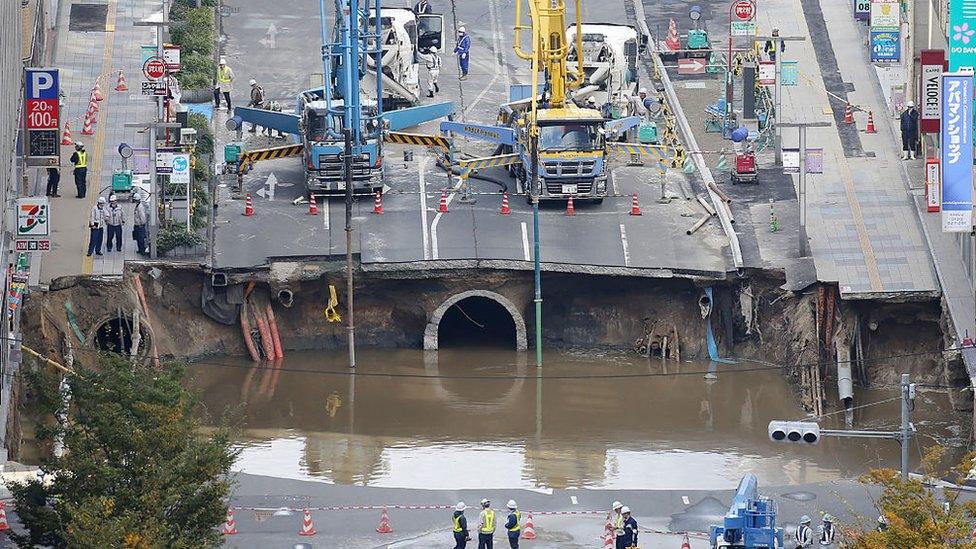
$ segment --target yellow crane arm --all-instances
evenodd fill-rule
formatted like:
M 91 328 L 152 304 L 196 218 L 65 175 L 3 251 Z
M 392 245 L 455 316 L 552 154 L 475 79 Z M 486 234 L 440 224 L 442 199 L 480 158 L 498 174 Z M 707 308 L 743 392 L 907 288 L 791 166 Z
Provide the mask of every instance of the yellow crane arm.
M 529 8 L 530 25 L 523 24 L 522 14 L 522 0 L 516 0 L 516 17 L 514 43 L 515 54 L 520 58 L 533 61 L 533 72 L 545 71 L 551 88 L 550 108 L 563 108 L 566 103 L 568 89 L 577 87 L 581 84 L 584 77 L 582 51 L 582 26 L 581 0 L 576 0 L 576 21 L 575 46 L 577 50 L 577 69 L 575 78 L 569 79 L 567 68 L 567 59 L 570 47 L 566 38 L 566 13 L 565 0 L 525 0 Z M 522 30 L 531 30 L 532 34 L 531 40 L 532 50 L 526 51 L 522 48 L 521 35 Z

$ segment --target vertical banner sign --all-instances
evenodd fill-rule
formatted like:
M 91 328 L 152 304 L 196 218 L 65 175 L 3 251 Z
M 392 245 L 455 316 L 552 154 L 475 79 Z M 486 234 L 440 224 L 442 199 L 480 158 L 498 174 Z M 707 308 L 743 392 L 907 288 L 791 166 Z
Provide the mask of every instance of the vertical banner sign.
M 870 32 L 871 58 L 871 63 L 896 63 L 900 62 L 900 49 L 901 45 L 900 32 L 897 28 L 891 29 L 877 29 L 872 25 Z
M 942 88 L 942 140 L 941 147 L 942 181 L 942 232 L 968 232 L 972 230 L 973 186 L 973 72 L 967 71 L 943 75 Z
M 948 40 L 949 72 L 956 72 L 965 68 L 971 69 L 976 68 L 976 0 L 952 0 L 949 4 L 949 23 L 947 36 Z
M 57 165 L 60 161 L 60 119 L 59 98 L 60 94 L 58 69 L 46 68 L 26 68 L 25 73 L 24 122 L 27 133 L 28 161 L 29 165 Z
M 935 158 L 927 158 L 925 165 L 925 194 L 927 209 L 928 212 L 933 213 L 939 212 L 941 200 L 940 194 L 940 167 L 939 160 Z
M 925 133 L 938 133 L 940 129 L 941 111 L 941 75 L 944 67 L 945 55 L 944 50 L 921 50 L 920 55 L 920 82 L 918 87 L 920 96 L 918 102 L 920 106 L 920 132 Z

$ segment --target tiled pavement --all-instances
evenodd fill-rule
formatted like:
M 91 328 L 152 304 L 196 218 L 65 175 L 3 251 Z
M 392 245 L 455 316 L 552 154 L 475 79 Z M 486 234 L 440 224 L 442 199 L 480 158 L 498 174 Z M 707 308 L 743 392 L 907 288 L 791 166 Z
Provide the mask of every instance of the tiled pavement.
M 136 128 L 124 128 L 126 122 L 150 121 L 155 112 L 152 100 L 139 94 L 141 76 L 140 45 L 155 43 L 155 29 L 148 27 L 134 27 L 133 22 L 160 15 L 161 3 L 157 0 L 109 0 L 105 32 L 77 32 L 68 30 L 71 2 L 61 2 L 58 20 L 57 45 L 52 65 L 61 69 L 61 87 L 67 96 L 64 116 L 71 122 L 72 139 L 83 141 L 89 153 L 89 190 L 85 200 L 76 199 L 69 158 L 74 148 L 63 147 L 60 198 L 52 199 L 52 250 L 41 257 L 40 282 L 45 284 L 60 276 L 87 274 L 99 276 L 117 276 L 122 274 L 123 260 L 139 259 L 131 235 L 131 206 L 125 195 L 121 196 L 130 223 L 123 229 L 123 254 L 115 253 L 93 258 L 85 258 L 88 241 L 87 217 L 98 196 L 108 196 L 113 170 L 119 168 L 121 160 L 116 151 L 120 141 L 136 147 L 148 147 L 148 134 Z M 90 91 L 99 75 L 105 100 L 99 103 L 98 123 L 93 136 L 82 136 L 81 131 Z M 130 92 L 114 92 L 119 68 L 124 69 Z M 33 193 L 43 195 L 45 180 L 41 175 L 35 182 Z

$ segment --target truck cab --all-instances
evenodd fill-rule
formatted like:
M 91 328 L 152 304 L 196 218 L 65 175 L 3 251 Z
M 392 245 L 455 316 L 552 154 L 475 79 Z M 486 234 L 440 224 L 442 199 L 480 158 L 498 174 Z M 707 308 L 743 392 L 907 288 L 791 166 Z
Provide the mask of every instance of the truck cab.
M 308 191 L 318 195 L 341 194 L 345 192 L 346 180 L 342 155 L 345 144 L 341 134 L 343 119 L 341 112 L 343 100 L 333 100 L 333 107 L 339 112 L 330 114 L 324 100 L 303 101 L 301 114 L 302 140 L 304 147 L 304 162 L 306 169 L 306 186 Z M 355 194 L 372 194 L 382 189 L 382 165 L 381 152 L 377 140 L 370 140 L 364 146 L 361 153 L 353 159 L 352 168 L 353 190 Z M 376 115 L 376 106 L 375 101 L 370 104 L 364 104 L 362 108 L 365 116 Z

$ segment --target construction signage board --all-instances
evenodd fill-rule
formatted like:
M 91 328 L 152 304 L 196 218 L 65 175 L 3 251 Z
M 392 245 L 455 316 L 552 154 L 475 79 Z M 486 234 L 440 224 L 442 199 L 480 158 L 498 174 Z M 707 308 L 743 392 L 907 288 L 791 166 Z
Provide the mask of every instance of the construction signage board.
M 705 60 L 698 58 L 678 58 L 678 73 L 683 75 L 700 74 L 704 74 L 707 62 Z
M 775 69 L 775 61 L 760 61 L 758 65 L 758 76 L 759 84 L 765 86 L 775 85 L 776 78 Z
M 973 185 L 973 90 L 974 83 L 972 71 L 944 74 L 942 83 L 941 154 L 942 180 L 942 232 L 968 232 L 972 231 Z
M 47 197 L 25 197 L 17 200 L 17 238 L 34 237 L 47 237 L 50 233 L 50 205 Z
M 871 0 L 854 0 L 854 18 L 857 20 L 867 21 L 870 17 L 871 5 Z
M 871 0 L 870 15 L 870 24 L 872 28 L 886 28 L 884 29 L 897 28 L 900 26 L 900 2 L 897 0 Z
M 756 23 L 753 21 L 731 21 L 730 34 L 733 36 L 755 36 L 757 32 L 756 27 Z
M 59 139 L 60 123 L 60 103 L 59 70 L 51 68 L 25 68 L 24 125 L 27 131 L 29 165 L 56 165 L 60 160 L 60 143 Z
M 941 75 L 944 67 L 945 57 L 945 50 L 921 50 L 920 55 L 920 95 L 918 103 L 920 107 L 919 117 L 920 121 L 920 131 L 924 133 L 936 133 L 940 131 L 941 115 Z
M 925 165 L 925 194 L 927 209 L 928 212 L 935 213 L 940 211 L 941 196 L 940 181 L 940 172 L 941 174 L 939 159 L 933 158 L 927 158 Z
M 956 72 L 964 68 L 976 69 L 976 0 L 953 0 L 949 5 L 949 23 L 947 36 L 948 40 L 949 72 Z
M 870 31 L 871 61 L 874 63 L 899 63 L 901 56 L 901 49 L 900 32 L 897 28 L 891 29 L 876 29 L 873 25 Z

